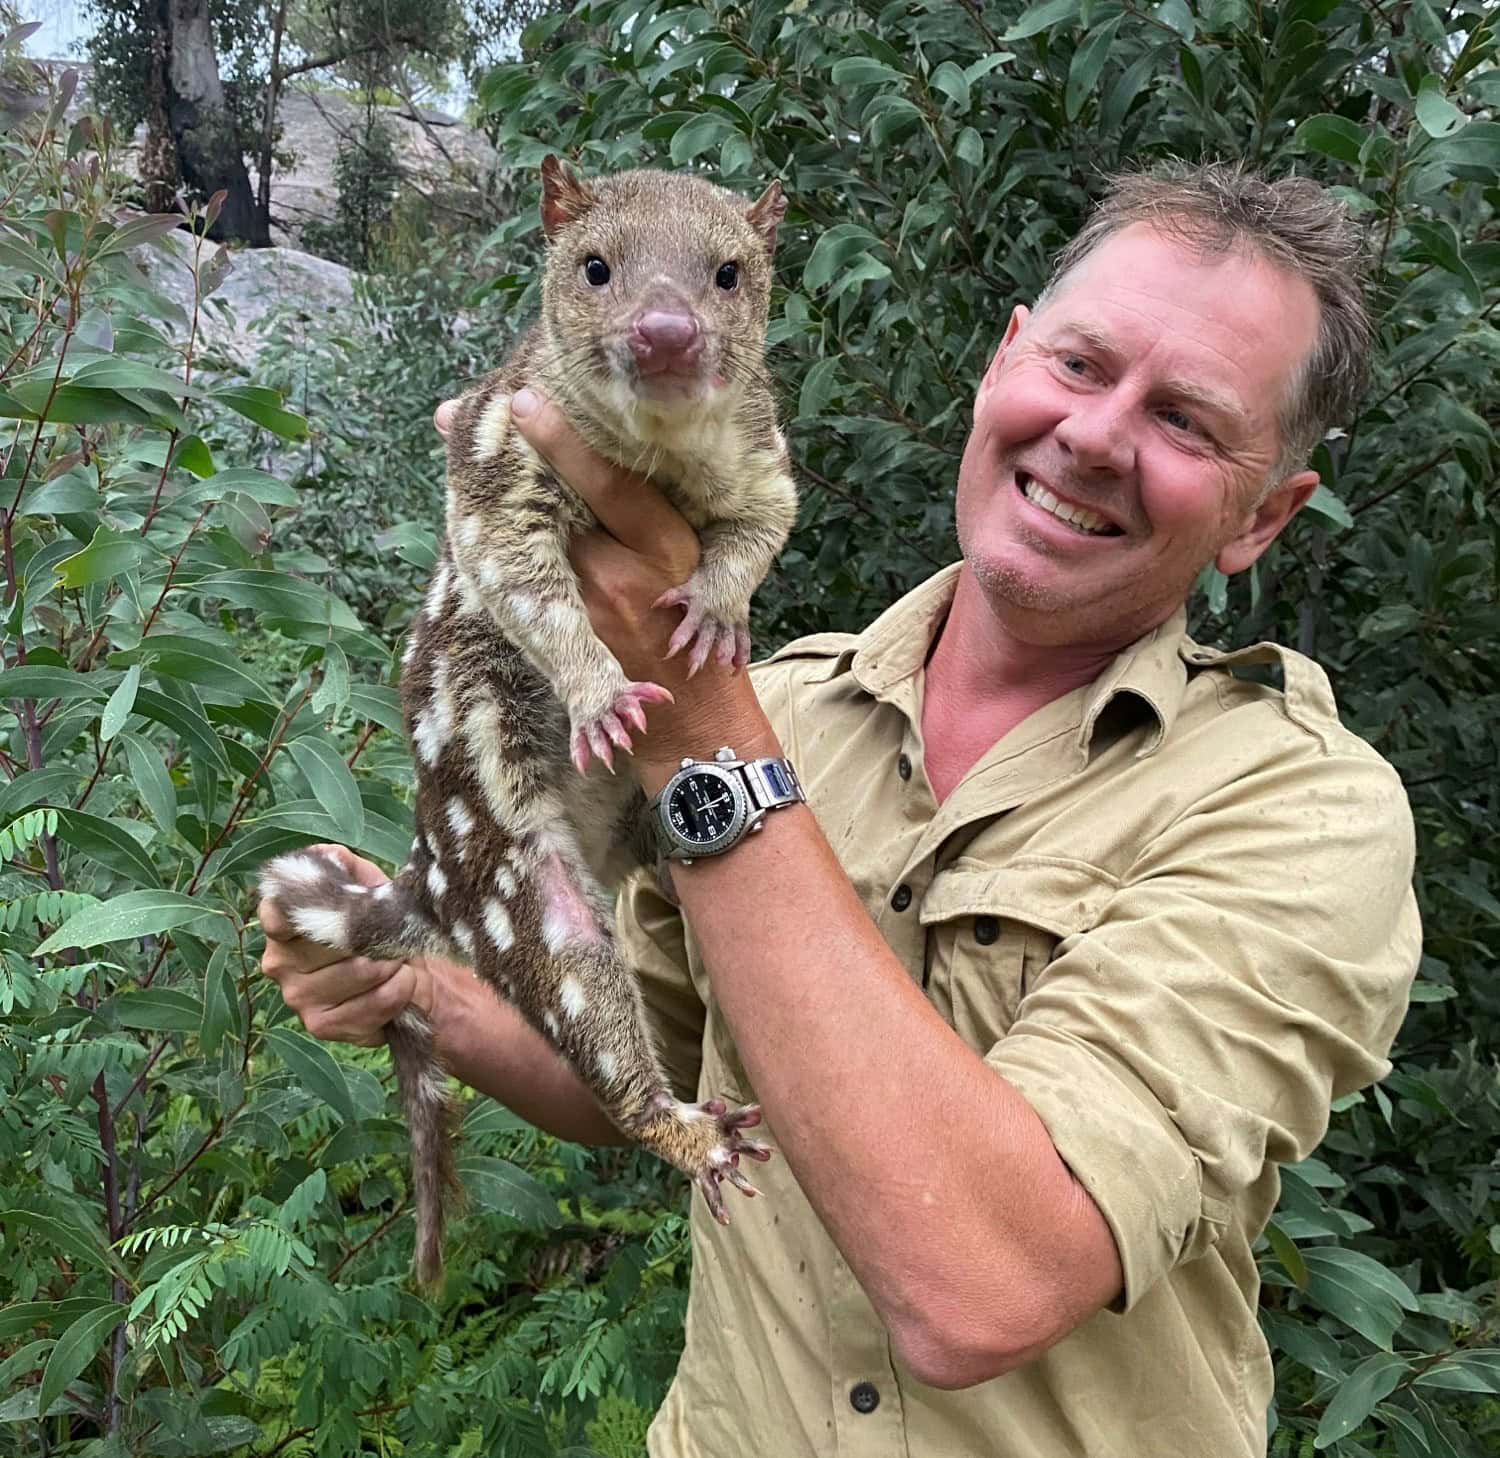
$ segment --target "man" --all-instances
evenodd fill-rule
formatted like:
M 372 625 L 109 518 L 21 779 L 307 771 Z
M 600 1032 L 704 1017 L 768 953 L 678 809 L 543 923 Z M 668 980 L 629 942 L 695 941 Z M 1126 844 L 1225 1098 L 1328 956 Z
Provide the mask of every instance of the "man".
M 1307 659 L 1267 645 L 1223 656 L 1185 638 L 1184 601 L 1204 564 L 1240 572 L 1262 554 L 1318 484 L 1306 457 L 1357 400 L 1367 329 L 1358 299 L 1356 236 L 1340 207 L 1308 182 L 1267 183 L 1229 168 L 1174 168 L 1121 181 L 1069 250 L 1035 310 L 1016 308 L 979 390 L 956 493 L 962 562 L 914 590 L 861 635 L 806 638 L 742 676 L 660 660 L 673 618 L 649 606 L 697 560 L 693 535 L 648 487 L 588 455 L 550 406 L 516 397 L 519 428 L 593 506 L 604 527 L 575 557 L 596 625 L 631 677 L 662 680 L 677 696 L 637 745 L 636 772 L 656 794 L 684 756 L 789 756 L 810 803 L 771 812 L 761 833 L 675 872 L 680 914 L 640 875 L 622 897 L 620 930 L 681 1096 L 759 1099 L 779 1157 L 754 1172 L 765 1199 L 736 1202 L 729 1230 L 693 1210 L 694 1272 L 684 1357 L 649 1441 L 652 1458 L 738 1458 L 738 1454 L 1051 1458 L 1263 1455 L 1273 1373 L 1257 1324 L 1254 1244 L 1278 1198 L 1276 1164 L 1305 1158 L 1325 1132 L 1330 1100 L 1382 1076 L 1418 957 L 1410 814 L 1394 772 L 1339 723 L 1325 676 Z M 460 968 L 342 963 L 313 973 L 319 949 L 272 941 L 265 965 L 312 1033 L 366 1043 L 410 999 L 428 1011 L 453 1072 L 561 1135 L 590 1141 L 617 1138 L 573 1075 Z M 1279 691 L 1235 676 L 1240 663 L 1280 667 Z

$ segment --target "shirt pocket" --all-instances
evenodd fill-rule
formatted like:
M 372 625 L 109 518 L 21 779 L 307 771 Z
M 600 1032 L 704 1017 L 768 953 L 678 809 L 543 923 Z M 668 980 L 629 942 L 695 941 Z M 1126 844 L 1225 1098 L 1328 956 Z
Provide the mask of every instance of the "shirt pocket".
M 1092 928 L 1116 887 L 1112 877 L 1087 864 L 1048 857 L 1028 857 L 998 868 L 962 858 L 935 876 L 922 901 L 919 918 L 926 932 L 924 987 L 931 1003 L 972 1049 L 985 1052 L 1009 1031 L 1022 997 L 1056 955 L 1061 941 Z

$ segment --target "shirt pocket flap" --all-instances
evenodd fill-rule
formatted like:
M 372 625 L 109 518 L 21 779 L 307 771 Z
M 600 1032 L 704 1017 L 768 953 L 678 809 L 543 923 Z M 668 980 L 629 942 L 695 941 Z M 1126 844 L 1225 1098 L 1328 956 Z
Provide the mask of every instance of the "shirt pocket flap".
M 1060 940 L 1092 926 L 1118 885 L 1110 875 L 1086 864 L 1053 857 L 1021 857 L 998 869 L 960 860 L 934 877 L 922 901 L 919 918 L 924 926 L 964 916 L 987 916 L 1040 928 Z

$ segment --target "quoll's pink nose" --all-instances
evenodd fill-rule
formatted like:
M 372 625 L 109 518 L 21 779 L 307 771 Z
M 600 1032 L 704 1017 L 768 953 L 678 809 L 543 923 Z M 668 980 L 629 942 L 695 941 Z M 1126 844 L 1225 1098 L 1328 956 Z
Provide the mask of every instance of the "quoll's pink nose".
M 677 368 L 690 363 L 701 353 L 703 346 L 702 332 L 696 317 L 689 313 L 677 313 L 655 310 L 642 314 L 635 322 L 630 337 L 630 346 L 640 368 L 647 372 Z

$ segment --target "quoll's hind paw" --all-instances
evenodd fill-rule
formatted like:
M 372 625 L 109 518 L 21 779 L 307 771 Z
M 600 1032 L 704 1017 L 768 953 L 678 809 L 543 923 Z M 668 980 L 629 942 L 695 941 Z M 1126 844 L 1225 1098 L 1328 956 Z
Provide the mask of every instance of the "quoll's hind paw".
M 662 686 L 649 682 L 629 682 L 614 698 L 602 713 L 590 718 L 573 718 L 570 757 L 580 773 L 587 771 L 591 758 L 597 758 L 613 771 L 613 748 L 632 752 L 631 730 L 643 734 L 646 730 L 645 704 L 673 703 L 673 695 Z
M 713 1099 L 698 1106 L 700 1111 L 715 1121 L 722 1137 L 708 1152 L 704 1164 L 693 1178 L 718 1224 L 729 1225 L 730 1219 L 722 1199 L 721 1184 L 726 1180 L 749 1197 L 759 1193 L 738 1168 L 742 1156 L 764 1162 L 771 1158 L 772 1152 L 764 1143 L 744 1137 L 741 1131 L 759 1124 L 762 1117 L 760 1105 L 747 1105 L 730 1112 L 723 1100 Z
M 730 619 L 710 613 L 691 581 L 664 593 L 652 605 L 659 608 L 681 607 L 685 613 L 670 639 L 666 656 L 670 658 L 689 646 L 688 676 L 695 675 L 712 654 L 722 666 L 740 670 L 749 662 L 750 642 L 748 622 L 741 618 Z

